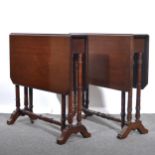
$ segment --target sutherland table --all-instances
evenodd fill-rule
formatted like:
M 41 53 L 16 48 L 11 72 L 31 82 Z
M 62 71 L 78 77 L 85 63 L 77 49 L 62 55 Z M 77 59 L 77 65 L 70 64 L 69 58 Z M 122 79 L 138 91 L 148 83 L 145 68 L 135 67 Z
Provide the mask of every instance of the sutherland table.
M 147 85 L 148 81 L 148 64 L 149 42 L 149 35 L 141 35 L 123 34 L 125 35 L 117 34 L 83 34 L 83 38 L 81 34 L 74 34 L 74 36 L 77 40 L 79 39 L 83 40 L 83 46 L 81 46 L 79 41 L 79 51 L 85 51 L 86 55 L 85 61 L 84 76 L 84 112 L 88 115 L 94 114 L 98 116 L 120 122 L 123 129 L 117 137 L 121 139 L 127 137 L 130 131 L 136 129 L 142 134 L 148 133 L 148 130 L 145 128 L 140 120 L 140 102 L 141 90 Z M 109 115 L 91 110 L 89 108 L 88 84 L 91 84 L 104 87 L 115 89 L 121 91 L 121 119 L 115 118 Z M 132 91 L 135 87 L 137 91 L 136 100 L 136 109 L 135 120 L 132 120 Z M 126 113 L 125 111 L 126 109 L 125 103 L 126 99 L 126 93 L 128 93 L 127 110 L 127 120 L 125 119 Z
M 86 116 L 94 114 L 98 116 L 120 122 L 123 129 L 117 137 L 121 139 L 127 137 L 130 131 L 136 129 L 143 134 L 148 132 L 140 120 L 140 102 L 141 90 L 148 84 L 148 64 L 149 42 L 149 35 L 135 35 L 129 34 L 125 35 L 115 34 L 79 34 L 57 35 L 45 35 L 23 34 L 10 34 L 10 64 L 11 78 L 16 87 L 16 110 L 11 116 L 7 124 L 13 124 L 20 115 L 28 115 L 32 121 L 37 118 L 53 123 L 57 124 L 61 126 L 62 133 L 57 142 L 61 144 L 65 143 L 69 136 L 73 133 L 81 132 L 84 137 L 89 137 L 90 135 L 82 124 L 81 109 L 82 109 L 81 105 L 83 104 L 83 111 L 85 112 Z M 94 111 L 89 109 L 89 84 L 115 89 L 121 91 L 121 119 L 115 118 L 110 115 Z M 32 101 L 33 95 L 32 88 L 35 88 L 58 93 L 62 94 L 62 105 L 61 122 L 39 115 L 34 114 L 32 109 L 33 107 Z M 135 87 L 137 91 L 136 100 L 136 109 L 135 120 L 132 120 L 132 91 Z M 24 86 L 24 109 L 20 109 L 19 87 L 20 85 Z M 65 101 L 66 95 L 69 95 L 68 118 L 68 124 L 65 123 L 66 118 L 65 105 Z M 127 119 L 125 119 L 126 113 L 126 93 L 128 93 L 127 112 Z M 73 117 L 77 116 L 77 123 L 73 126 Z
M 16 92 L 16 110 L 12 114 L 10 118 L 7 122 L 9 124 L 13 124 L 19 116 L 29 115 L 31 121 L 33 122 L 34 119 L 40 119 L 52 123 L 56 124 L 61 126 L 62 133 L 60 137 L 57 141 L 58 144 L 64 144 L 72 133 L 76 133 L 80 132 L 83 137 L 90 137 L 90 135 L 82 123 L 81 111 L 82 107 L 82 93 L 83 67 L 83 57 L 82 52 L 75 56 L 78 57 L 78 64 L 77 62 L 78 70 L 77 69 L 78 74 L 77 79 L 73 76 L 74 64 L 73 66 L 74 57 L 73 46 L 74 38 L 71 37 L 71 35 L 58 35 L 36 34 L 10 34 L 10 74 L 12 82 L 15 84 Z M 62 94 L 62 105 L 61 120 L 60 122 L 44 116 L 33 113 L 33 88 L 39 89 L 43 90 L 57 93 Z M 78 101 L 76 106 L 74 109 L 74 87 L 73 82 L 74 80 L 78 81 L 77 88 L 78 86 Z M 24 86 L 24 109 L 20 109 L 20 92 L 19 85 Z M 69 95 L 68 114 L 68 124 L 66 124 L 66 107 L 65 105 L 66 95 Z M 73 117 L 77 117 L 77 123 L 73 123 Z

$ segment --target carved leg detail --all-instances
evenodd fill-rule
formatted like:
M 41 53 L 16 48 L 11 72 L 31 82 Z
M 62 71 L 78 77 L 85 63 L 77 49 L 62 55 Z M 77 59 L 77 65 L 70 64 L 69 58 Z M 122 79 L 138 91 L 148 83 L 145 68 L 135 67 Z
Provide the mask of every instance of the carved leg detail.
M 132 130 L 136 130 L 136 129 L 140 132 L 138 133 L 144 134 L 148 133 L 148 131 L 143 125 L 141 121 L 138 121 L 131 123 L 126 126 L 123 127 L 122 131 L 118 134 L 117 138 L 122 139 L 126 138 L 128 135 Z
M 28 88 L 26 87 L 24 87 L 24 109 L 27 110 L 28 110 Z
M 61 108 L 61 120 L 62 126 L 61 124 L 61 128 L 62 132 L 63 130 L 66 126 L 66 95 L 62 94 L 62 101 L 61 105 L 62 103 Z
M 10 118 L 7 122 L 8 125 L 14 124 L 17 119 L 21 114 L 20 109 L 20 90 L 19 85 L 17 85 L 15 86 L 16 100 L 16 110 L 11 114 Z
M 84 125 L 76 125 L 74 126 L 68 127 L 65 129 L 63 131 L 60 137 L 58 138 L 57 143 L 61 145 L 65 143 L 72 134 L 76 134 L 76 133 L 80 132 L 84 138 L 87 138 L 91 136 L 91 135 L 87 130 Z
M 29 88 L 29 111 L 32 112 L 33 112 L 33 89 L 31 88 Z M 34 123 L 34 118 L 33 118 L 29 116 L 30 118 L 30 122 L 33 123 Z
M 141 100 L 140 102 L 141 96 L 141 86 L 142 76 L 141 78 L 142 73 L 141 75 L 142 69 L 142 54 L 141 51 L 138 55 L 138 70 L 137 79 L 138 83 L 137 81 L 137 86 L 136 101 L 136 114 L 135 115 L 136 121 L 140 120 L 140 104 Z
M 7 119 L 7 124 L 10 125 L 14 124 L 17 119 L 21 114 L 19 110 L 15 110 L 11 115 L 9 119 L 8 121 Z
M 136 129 L 138 130 L 140 134 L 147 134 L 148 133 L 148 129 L 144 127 L 144 125 L 140 122 L 142 121 L 139 121 L 140 123 L 139 127 Z
M 125 114 L 126 116 L 125 111 L 125 91 L 122 91 L 121 94 L 121 127 L 123 128 L 125 124 Z
M 30 112 L 33 112 L 33 89 L 31 88 L 29 88 L 29 106 Z
M 73 109 L 73 103 L 75 103 L 74 100 L 74 93 L 73 88 L 70 92 L 69 97 L 68 117 L 68 121 L 69 125 L 63 130 L 61 136 L 58 138 L 57 143 L 60 144 L 64 144 L 72 134 L 75 134 L 79 132 L 81 133 L 83 137 L 87 138 L 91 136 L 91 135 L 87 130 L 83 124 L 82 126 L 82 119 L 81 114 L 83 99 L 83 91 L 82 93 L 83 87 L 83 82 L 82 78 L 83 68 L 83 56 L 84 55 L 80 54 L 78 56 L 78 63 L 77 80 L 78 95 L 77 106 L 76 110 L 77 124 L 75 125 L 73 125 L 73 116 L 74 118 Z

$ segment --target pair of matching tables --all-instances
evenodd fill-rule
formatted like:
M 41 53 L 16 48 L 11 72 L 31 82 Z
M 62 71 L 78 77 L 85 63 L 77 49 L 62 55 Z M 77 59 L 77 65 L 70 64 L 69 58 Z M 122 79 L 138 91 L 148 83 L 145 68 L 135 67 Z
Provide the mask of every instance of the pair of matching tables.
M 91 135 L 82 123 L 83 117 L 82 112 L 87 116 L 96 115 L 108 119 L 116 121 L 121 123 L 122 130 L 117 137 L 121 139 L 126 138 L 131 131 L 136 129 L 142 134 L 148 133 L 148 131 L 143 125 L 140 119 L 140 103 L 141 91 L 148 83 L 148 65 L 149 43 L 149 35 L 117 34 L 38 34 L 30 34 L 12 33 L 10 36 L 10 76 L 12 81 L 15 85 L 16 99 L 16 110 L 11 114 L 10 119 L 6 122 L 10 125 L 16 121 L 18 117 L 28 115 L 32 123 L 33 123 L 35 119 L 40 119 L 60 126 L 61 134 L 57 141 L 58 144 L 64 144 L 73 133 L 81 133 L 83 137 L 87 138 L 91 136 Z M 115 89 L 121 91 L 121 118 L 116 118 L 108 114 L 95 111 L 89 109 L 89 84 Z M 51 118 L 36 114 L 33 111 L 33 88 L 58 93 L 62 95 L 61 112 L 61 120 L 58 121 Z M 136 107 L 135 120 L 132 119 L 132 95 L 133 88 L 136 88 Z M 20 86 L 24 86 L 24 108 L 20 109 Z M 69 96 L 68 107 L 66 107 L 66 96 Z M 68 112 L 66 114 L 66 108 L 68 108 Z

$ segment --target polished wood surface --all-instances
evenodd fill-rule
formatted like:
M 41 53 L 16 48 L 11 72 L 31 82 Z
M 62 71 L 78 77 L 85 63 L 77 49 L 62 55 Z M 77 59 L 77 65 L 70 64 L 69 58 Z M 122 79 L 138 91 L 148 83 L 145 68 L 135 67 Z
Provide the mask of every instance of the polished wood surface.
M 142 52 L 142 73 L 141 71 L 142 76 L 141 83 L 141 87 L 142 89 L 145 88 L 145 87 L 148 83 L 148 72 L 149 68 L 148 70 L 149 64 L 149 36 L 147 35 L 135 35 L 134 37 L 135 51 L 134 58 L 133 71 L 134 69 L 133 78 L 133 85 L 136 89 L 137 82 L 138 84 L 137 77 L 138 72 L 137 74 L 138 62 L 138 54 L 136 53 L 141 52 Z
M 71 58 L 70 39 L 69 35 L 35 35 L 15 34 L 11 34 L 10 37 L 10 64 L 11 78 L 14 84 L 16 84 L 26 86 L 30 86 L 34 88 L 60 93 L 68 93 L 70 88 L 70 84 L 71 66 Z
M 79 46 L 82 47 L 84 46 L 80 44 L 84 42 L 80 40 L 75 40 L 69 35 L 30 34 L 10 34 L 10 74 L 12 82 L 16 85 L 16 110 L 11 114 L 10 118 L 7 122 L 8 125 L 14 124 L 19 116 L 29 116 L 32 123 L 35 119 L 39 119 L 44 121 L 58 125 L 61 127 L 61 134 L 57 141 L 58 144 L 64 144 L 72 134 L 81 133 L 83 137 L 87 138 L 92 135 L 87 131 L 86 127 L 82 123 L 82 117 L 81 117 L 83 97 L 83 74 L 83 60 L 84 50 L 80 52 L 73 51 Z M 62 94 L 61 116 L 61 120 L 59 121 L 53 119 L 42 115 L 35 114 L 33 111 L 33 88 L 41 89 L 47 91 L 58 93 Z M 20 85 L 24 86 L 24 109 L 21 109 L 20 104 Z M 79 82 L 76 85 L 78 92 L 77 91 L 78 99 L 77 108 L 74 109 L 75 98 L 74 91 L 74 80 Z M 66 114 L 66 95 L 70 96 L 69 97 L 68 110 L 68 114 Z M 77 67 L 75 69 L 73 63 L 74 59 L 74 54 L 78 55 L 77 56 Z M 74 76 L 74 69 L 77 70 L 78 76 Z M 74 118 L 74 117 L 76 117 L 76 123 Z M 68 124 L 66 123 L 68 120 Z
M 144 126 L 140 120 L 140 107 L 141 89 L 147 85 L 148 81 L 148 69 L 149 39 L 149 35 L 138 35 L 128 34 L 124 35 L 116 34 L 77 34 L 79 35 L 74 35 L 78 38 L 83 37 L 85 51 L 86 61 L 85 59 L 84 86 L 83 92 L 84 96 L 84 101 L 83 99 L 84 105 L 83 110 L 87 116 L 95 115 L 104 118 L 119 122 L 121 122 L 122 131 L 116 136 L 120 139 L 126 138 L 131 131 L 136 129 L 142 134 L 148 133 L 148 130 Z M 114 117 L 110 115 L 95 111 L 89 109 L 89 97 L 88 90 L 89 92 L 88 85 L 90 84 L 120 90 L 121 92 L 121 119 Z M 133 98 L 132 100 L 133 92 L 133 88 L 136 88 L 137 93 L 136 96 L 136 109 L 135 120 L 133 120 L 132 112 L 133 110 Z M 78 49 L 77 51 L 82 52 L 82 47 L 79 41 L 77 45 Z M 126 100 L 126 93 L 127 95 L 127 103 Z
M 94 114 L 98 116 L 119 122 L 121 122 L 122 132 L 118 134 L 118 138 L 122 139 L 127 137 L 130 131 L 136 129 L 143 134 L 148 132 L 140 120 L 140 105 L 141 89 L 145 87 L 148 83 L 148 67 L 149 39 L 148 35 L 137 35 L 127 34 L 123 35 L 119 34 L 70 34 L 66 35 L 40 34 L 10 34 L 10 75 L 13 82 L 16 86 L 16 109 L 12 114 L 7 124 L 13 124 L 19 116 L 29 115 L 32 124 L 35 119 L 39 119 L 62 126 L 61 127 L 61 134 L 57 141 L 58 144 L 64 144 L 70 136 L 72 134 L 80 132 L 83 137 L 90 137 L 90 134 L 82 123 L 82 118 L 81 114 L 82 108 L 86 115 L 92 115 Z M 89 109 L 89 84 L 120 90 L 121 92 L 121 119 L 99 112 L 93 111 Z M 61 120 L 59 121 L 54 120 L 41 115 L 38 115 L 33 112 L 33 88 L 59 93 L 62 95 Z M 133 122 L 132 113 L 133 105 L 132 100 L 133 92 L 133 88 L 136 88 L 137 92 L 136 101 L 136 110 L 135 119 Z M 19 87 L 20 85 L 24 86 L 24 109 L 20 109 L 20 92 Z M 69 95 L 68 114 L 66 114 L 66 95 Z M 126 94 L 128 95 L 126 103 Z
M 133 56 L 133 51 L 131 51 L 131 49 L 133 38 L 132 36 L 105 36 L 107 35 L 99 36 L 94 36 L 94 35 L 88 37 L 88 52 L 89 50 L 88 59 L 89 68 L 88 77 L 89 83 L 91 84 L 122 90 L 128 90 L 130 86 L 129 85 L 131 71 L 130 70 L 130 64 L 134 64 L 132 62 L 133 60 L 129 58 Z
M 69 99 L 69 103 L 68 112 L 69 110 L 68 119 L 68 126 L 63 130 L 61 135 L 57 141 L 58 144 L 64 144 L 71 134 L 74 134 L 80 132 L 83 137 L 86 138 L 90 137 L 91 135 L 87 130 L 85 126 L 82 123 L 82 105 L 83 98 L 82 100 L 83 94 L 82 96 L 83 79 L 82 75 L 83 69 L 83 55 L 81 52 L 78 56 L 78 74 L 77 79 L 78 83 L 77 87 L 78 91 L 77 97 L 78 95 L 78 100 L 76 109 L 73 109 L 74 105 L 72 104 L 76 103 L 74 101 L 74 90 L 72 86 L 72 90 L 70 92 Z M 73 123 L 74 119 L 75 116 L 76 118 L 76 123 Z
M 87 65 L 88 63 L 90 64 L 86 66 L 85 74 L 88 70 L 89 73 L 87 78 L 89 79 L 89 83 L 92 84 L 106 87 L 111 88 L 122 90 L 122 89 L 127 90 L 129 78 L 130 70 L 129 64 L 133 64 L 133 87 L 136 88 L 137 82 L 137 68 L 138 52 L 142 52 L 142 83 L 141 87 L 144 88 L 148 83 L 148 69 L 149 47 L 149 36 L 145 34 L 139 35 L 141 34 L 95 34 L 91 33 L 87 34 L 88 33 L 84 34 L 71 34 L 74 39 L 74 43 L 73 50 L 75 52 L 81 52 L 85 51 L 87 55 L 87 61 L 88 59 Z M 123 80 L 123 83 L 119 82 Z M 133 61 L 134 62 L 129 62 L 129 61 Z M 130 58 L 128 57 L 131 56 Z
M 87 75 L 85 77 L 87 80 L 87 85 L 90 84 L 116 89 L 121 91 L 121 119 L 115 118 L 107 114 L 95 111 L 89 109 L 89 99 L 86 99 L 84 106 L 84 111 L 86 116 L 95 115 L 108 119 L 116 121 L 121 123 L 122 131 L 116 136 L 120 139 L 126 138 L 131 131 L 136 129 L 142 134 L 148 133 L 148 131 L 140 120 L 140 107 L 141 89 L 147 85 L 148 81 L 148 56 L 149 50 L 148 46 L 149 42 L 149 35 L 88 35 L 88 47 L 86 55 L 88 59 L 87 63 L 88 69 Z M 133 88 L 136 88 L 137 93 L 136 98 L 136 108 L 135 121 L 132 117 L 133 103 L 132 95 L 133 97 Z M 127 99 L 127 107 L 126 104 L 126 96 L 125 98 L 126 92 L 128 96 Z M 87 94 L 87 98 L 89 97 Z

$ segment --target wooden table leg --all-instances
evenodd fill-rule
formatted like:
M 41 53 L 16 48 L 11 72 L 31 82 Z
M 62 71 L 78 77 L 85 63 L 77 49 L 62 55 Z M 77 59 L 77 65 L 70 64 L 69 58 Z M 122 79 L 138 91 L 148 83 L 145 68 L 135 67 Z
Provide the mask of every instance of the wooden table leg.
M 77 83 L 76 79 L 77 73 L 77 55 L 75 52 L 73 55 L 73 83 L 74 87 L 73 85 L 74 95 L 74 116 L 76 112 L 77 98 Z
M 29 109 L 28 107 L 29 110 L 27 111 L 33 112 L 33 88 L 29 88 Z M 29 115 L 31 123 L 34 123 L 35 118 L 33 117 L 30 116 L 32 115 Z
M 28 88 L 26 87 L 24 87 L 24 109 L 27 110 L 28 110 Z
M 125 124 L 125 91 L 122 91 L 121 94 L 121 127 L 123 128 Z
M 132 129 L 132 125 L 134 125 L 130 122 L 132 122 L 132 87 L 128 92 L 128 101 L 127 116 L 127 125 L 124 126 L 122 130 L 117 136 L 119 139 L 122 139 L 127 137 L 129 133 Z
M 33 106 L 31 106 L 33 101 L 32 100 L 32 94 L 33 96 L 32 92 L 33 93 L 32 91 L 28 91 L 30 89 L 28 87 L 24 87 L 24 110 L 26 110 L 32 112 L 32 110 Z M 33 118 L 30 116 L 29 116 L 31 123 L 34 123 Z M 27 93 L 29 92 L 29 94 Z
M 83 79 L 84 84 L 82 85 L 84 85 L 83 92 L 83 105 L 84 109 L 89 109 L 89 87 L 87 79 L 88 79 L 87 76 L 87 60 L 86 55 L 85 53 L 84 62 L 84 67 L 83 71 L 84 69 L 83 76 L 84 81 Z M 87 112 L 89 111 L 83 110 L 84 114 L 85 114 L 84 118 L 87 118 L 87 116 L 91 116 L 94 114 Z M 85 46 L 87 46 L 86 44 Z
M 83 60 L 84 66 L 83 64 L 84 68 L 83 71 L 84 69 L 83 75 L 84 83 L 85 97 L 85 104 L 84 108 L 88 109 L 89 107 L 89 90 L 88 77 L 87 78 L 88 74 L 88 42 L 86 38 L 85 41 L 85 48 L 84 61 Z M 87 115 L 91 115 L 93 114 L 87 113 Z
M 14 124 L 17 119 L 21 114 L 20 109 L 20 90 L 19 85 L 17 85 L 15 86 L 16 98 L 16 110 L 11 114 L 10 118 L 7 122 L 8 125 Z
M 62 130 L 62 132 L 60 136 L 57 140 L 57 144 L 64 144 L 68 139 L 72 133 L 73 132 L 72 128 L 73 129 L 72 125 L 73 121 L 73 115 L 74 117 L 73 109 L 74 97 L 74 93 L 72 90 L 69 95 L 69 99 L 68 110 L 68 119 L 67 117 L 68 122 L 68 126 Z
M 136 101 L 136 111 L 135 118 L 136 118 L 135 120 L 138 124 L 139 122 L 139 125 L 137 129 L 141 134 L 149 133 L 147 132 L 149 131 L 145 128 L 140 120 L 140 105 L 141 91 L 141 84 L 142 78 L 141 80 L 142 66 L 142 52 L 140 52 L 138 56 L 138 72 L 137 79 L 138 77 L 137 82 L 138 80 L 137 86 Z
M 142 66 L 142 54 L 140 51 L 138 54 L 138 65 L 137 82 L 137 87 L 136 104 L 136 113 L 135 118 L 136 116 L 135 122 L 130 121 L 132 120 L 132 114 L 131 116 L 132 112 L 132 90 L 129 91 L 128 98 L 128 109 L 127 122 L 128 120 L 127 126 L 124 126 L 121 132 L 117 137 L 121 139 L 126 138 L 128 135 L 132 130 L 136 130 L 137 129 L 141 134 L 145 134 L 148 133 L 148 130 L 145 128 L 140 120 L 140 106 L 141 84 L 141 78 L 142 74 L 141 76 Z
M 29 88 L 29 109 L 32 113 L 33 111 L 33 89 L 31 88 Z
M 61 127 L 62 132 L 64 128 L 65 130 L 66 124 L 66 95 L 64 94 L 62 94 L 62 101 L 61 105 L 62 103 L 61 108 L 61 122 L 62 124 Z
M 69 125 L 63 130 L 61 135 L 59 139 L 57 141 L 58 144 L 64 144 L 72 134 L 75 134 L 79 132 L 83 135 L 82 136 L 86 138 L 91 136 L 89 132 L 87 130 L 84 125 L 82 125 L 81 121 L 82 119 L 81 114 L 82 98 L 82 84 L 83 86 L 82 79 L 82 67 L 83 69 L 82 65 L 83 61 L 82 60 L 82 54 L 79 54 L 78 65 L 78 102 L 77 113 L 76 111 L 77 115 L 77 124 L 75 125 L 73 125 L 73 118 L 74 114 L 73 110 L 74 96 L 74 92 L 72 88 L 71 87 L 71 91 L 69 95 L 69 99 L 68 116 L 68 121 Z
M 136 121 L 139 121 L 140 119 L 140 104 L 141 90 L 141 82 L 142 78 L 141 80 L 141 74 L 142 70 L 140 69 L 142 69 L 141 64 L 142 66 L 142 53 L 139 53 L 138 58 L 138 70 L 137 79 L 138 83 L 137 84 L 136 99 L 136 114 L 135 115 Z
M 82 105 L 83 101 L 83 55 L 81 54 L 79 54 L 78 65 L 79 66 L 78 73 L 78 99 L 77 114 L 77 126 L 81 127 L 80 128 L 79 132 L 81 133 L 84 138 L 87 138 L 91 136 L 91 134 L 89 133 L 84 125 L 82 125 L 82 114 L 81 116 L 82 109 L 83 103 Z

